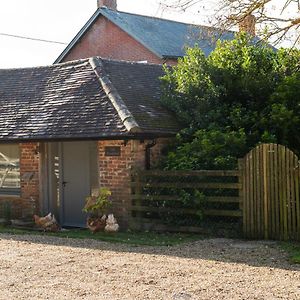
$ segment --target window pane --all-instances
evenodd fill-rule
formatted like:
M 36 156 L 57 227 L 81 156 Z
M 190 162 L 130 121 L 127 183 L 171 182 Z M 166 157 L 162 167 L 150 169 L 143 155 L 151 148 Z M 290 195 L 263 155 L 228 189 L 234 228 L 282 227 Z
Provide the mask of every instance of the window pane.
M 19 146 L 14 144 L 4 145 L 0 145 L 0 194 L 14 194 L 19 193 L 20 187 L 20 181 L 19 152 Z

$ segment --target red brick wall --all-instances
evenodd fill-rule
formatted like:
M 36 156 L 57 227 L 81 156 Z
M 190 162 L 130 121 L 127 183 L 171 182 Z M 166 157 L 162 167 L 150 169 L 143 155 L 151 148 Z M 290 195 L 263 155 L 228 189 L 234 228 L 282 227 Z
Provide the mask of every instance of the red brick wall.
M 112 59 L 132 61 L 141 61 L 146 60 L 150 63 L 162 64 L 166 61 L 161 59 L 121 29 L 104 17 L 100 17 L 85 34 L 82 39 L 78 42 L 63 60 L 64 62 L 84 58 L 95 56 L 99 56 Z M 167 64 L 176 64 L 177 60 L 168 60 Z
M 122 227 L 126 227 L 128 219 L 128 210 L 130 191 L 130 171 L 133 166 L 143 167 L 144 163 L 144 149 L 143 144 L 140 144 L 139 141 L 129 141 L 125 146 L 123 141 L 98 141 L 99 169 L 99 175 L 100 187 L 106 187 L 110 189 L 112 193 L 113 206 L 112 210 Z M 120 146 L 121 150 L 121 156 L 105 156 L 105 146 Z
M 167 59 L 166 61 L 165 59 L 163 63 L 167 65 L 173 66 L 177 65 L 178 62 L 177 59 Z
M 132 168 L 136 168 L 145 169 L 145 153 L 146 145 L 153 141 L 135 141 L 131 140 L 126 143 L 122 140 L 117 141 L 98 141 L 98 148 L 99 183 L 101 187 L 106 187 L 110 189 L 112 193 L 113 206 L 112 211 L 117 217 L 123 229 L 128 225 L 129 210 L 131 189 L 130 185 L 131 179 L 131 172 Z M 22 143 L 20 146 L 20 165 L 21 187 L 21 193 L 20 197 L 11 197 L 13 218 L 32 218 L 32 215 L 39 212 L 40 195 L 39 176 L 40 168 L 39 147 L 39 143 Z M 151 148 L 151 165 L 155 165 L 161 156 L 161 150 L 169 143 L 169 139 L 157 139 L 155 146 Z M 105 146 L 119 146 L 121 150 L 121 156 L 105 156 Z M 0 197 L 0 203 L 9 199 Z
M 131 169 L 136 168 L 145 169 L 145 147 L 149 141 L 140 142 L 131 140 L 125 146 L 124 141 L 98 141 L 99 171 L 99 175 L 100 187 L 106 187 L 110 189 L 112 193 L 113 206 L 112 210 L 118 219 L 119 222 L 124 229 L 128 224 L 129 210 L 131 189 L 130 185 L 131 179 Z M 157 161 L 161 154 L 161 150 L 166 144 L 168 140 L 166 139 L 158 139 L 157 143 L 151 150 L 151 155 L 153 160 Z M 121 156 L 105 156 L 105 146 L 120 146 L 121 150 Z
M 39 211 L 39 206 L 40 196 L 39 189 L 40 191 L 39 182 L 39 147 L 38 143 L 21 143 L 20 146 L 20 165 L 21 187 L 21 198 L 23 201 L 25 212 L 23 209 L 23 215 L 25 216 Z

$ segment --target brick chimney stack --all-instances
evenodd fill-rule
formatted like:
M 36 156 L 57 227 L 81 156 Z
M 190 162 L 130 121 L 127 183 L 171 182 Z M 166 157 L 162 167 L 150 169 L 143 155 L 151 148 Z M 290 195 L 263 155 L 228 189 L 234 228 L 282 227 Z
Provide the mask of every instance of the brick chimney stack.
M 253 15 L 248 15 L 242 19 L 239 23 L 239 31 L 243 31 L 248 33 L 253 36 L 255 36 L 256 32 L 255 28 L 256 22 L 256 17 Z
M 98 8 L 103 7 L 101 6 L 106 6 L 108 8 L 113 10 L 117 10 L 117 0 L 97 0 L 97 4 Z

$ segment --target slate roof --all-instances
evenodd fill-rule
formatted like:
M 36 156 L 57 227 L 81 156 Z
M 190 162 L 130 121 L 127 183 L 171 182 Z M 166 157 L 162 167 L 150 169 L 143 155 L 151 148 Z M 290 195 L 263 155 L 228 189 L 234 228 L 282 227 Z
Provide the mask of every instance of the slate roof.
M 158 79 L 162 74 L 162 67 L 158 65 L 151 65 L 91 58 L 43 67 L 20 69 L 0 69 L 0 141 L 5 141 L 83 139 L 108 139 L 171 136 L 179 130 L 178 125 L 171 114 L 160 106 L 159 100 L 160 94 L 160 84 Z
M 131 36 L 159 57 L 162 58 L 176 58 L 184 56 L 186 46 L 194 46 L 196 43 L 204 52 L 207 56 L 215 47 L 217 38 L 221 40 L 234 39 L 234 32 L 230 31 L 221 31 L 215 28 L 206 26 L 188 24 L 169 20 L 123 12 L 112 10 L 105 7 L 100 7 L 94 14 L 70 43 L 57 59 L 55 63 L 61 62 L 66 55 L 89 29 L 99 17 L 104 16 Z M 99 35 L 99 41 L 94 41 L 101 43 L 101 38 Z

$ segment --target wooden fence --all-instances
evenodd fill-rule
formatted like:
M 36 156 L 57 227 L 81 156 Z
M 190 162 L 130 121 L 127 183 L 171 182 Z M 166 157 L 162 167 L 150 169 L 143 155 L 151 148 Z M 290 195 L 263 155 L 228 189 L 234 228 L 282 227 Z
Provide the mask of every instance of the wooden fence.
M 244 236 L 248 238 L 286 240 L 300 240 L 300 165 L 298 157 L 285 146 L 274 144 L 261 144 L 249 152 L 243 159 L 239 160 L 239 170 L 226 171 L 222 170 L 178 171 L 161 171 L 157 170 L 141 171 L 134 171 L 132 175 L 132 184 L 131 223 L 132 227 L 140 229 L 187 231 L 202 231 L 193 223 L 183 227 L 176 219 L 173 225 L 167 224 L 166 220 L 171 220 L 182 215 L 194 221 L 201 210 L 205 216 L 229 218 L 242 218 Z M 199 192 L 205 196 L 205 205 L 201 207 L 194 205 L 180 206 L 175 203 L 181 203 L 186 193 L 192 195 L 189 200 L 192 204 L 195 191 Z
M 299 199 L 300 195 L 299 188 L 300 184 L 299 180 L 300 176 L 299 159 L 294 153 L 284 146 L 275 144 L 262 144 L 248 153 L 244 159 L 243 186 L 243 201 L 244 205 L 243 214 L 243 228 L 245 237 L 252 238 L 277 239 L 286 240 L 290 239 L 295 240 L 300 240 L 300 203 Z
M 163 230 L 196 232 L 202 230 L 196 225 L 199 218 L 199 208 L 205 216 L 237 218 L 235 217 L 242 217 L 241 205 L 242 207 L 242 186 L 240 172 L 236 170 L 229 170 L 225 171 L 221 170 L 181 171 L 165 171 L 155 170 L 141 171 L 135 170 L 132 175 L 132 201 L 130 209 L 131 211 L 131 227 L 137 229 L 150 230 Z M 204 208 L 198 206 L 202 203 L 197 203 L 193 205 L 186 203 L 182 206 L 182 198 L 187 194 L 195 198 L 195 190 L 198 194 L 203 195 Z M 192 197 L 189 201 L 193 202 Z M 176 222 L 172 222 L 175 218 Z

